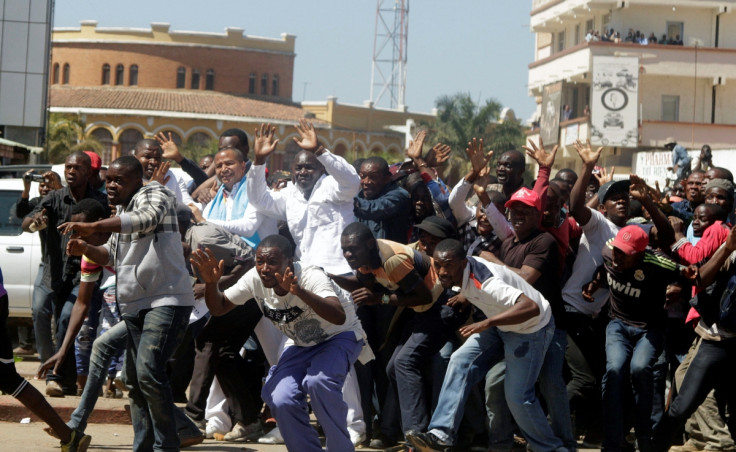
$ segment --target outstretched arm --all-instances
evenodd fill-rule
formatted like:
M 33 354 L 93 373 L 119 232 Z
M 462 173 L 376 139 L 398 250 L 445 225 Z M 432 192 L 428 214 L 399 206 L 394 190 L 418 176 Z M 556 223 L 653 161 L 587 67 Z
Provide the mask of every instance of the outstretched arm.
M 583 163 L 583 167 L 580 175 L 571 192 L 570 201 L 571 212 L 576 221 L 582 226 L 586 225 L 590 220 L 592 213 L 585 204 L 585 193 L 593 170 L 599 158 L 603 148 L 599 147 L 596 151 L 592 151 L 589 139 L 585 145 L 578 140 L 575 143 L 575 148 L 580 156 Z
M 194 250 L 190 257 L 190 262 L 198 271 L 201 279 L 205 284 L 205 302 L 212 315 L 217 316 L 222 316 L 236 307 L 236 305 L 229 301 L 219 289 L 218 284 L 223 273 L 224 269 L 224 260 L 217 262 L 213 252 L 209 249 L 203 250 Z

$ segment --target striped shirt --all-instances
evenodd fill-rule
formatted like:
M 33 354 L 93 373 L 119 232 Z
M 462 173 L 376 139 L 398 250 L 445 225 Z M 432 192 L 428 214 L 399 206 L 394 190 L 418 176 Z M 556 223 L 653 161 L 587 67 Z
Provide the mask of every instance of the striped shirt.
M 419 252 L 410 248 L 409 246 L 383 239 L 376 239 L 382 266 L 375 269 L 360 268 L 358 271 L 364 274 L 370 273 L 374 275 L 376 282 L 392 292 L 396 292 L 397 296 L 401 298 L 401 293 L 407 293 L 413 290 L 416 285 L 422 281 L 432 294 L 432 299 L 421 305 L 411 307 L 418 312 L 423 312 L 430 308 L 442 293 L 443 289 L 431 264 L 430 259 Z

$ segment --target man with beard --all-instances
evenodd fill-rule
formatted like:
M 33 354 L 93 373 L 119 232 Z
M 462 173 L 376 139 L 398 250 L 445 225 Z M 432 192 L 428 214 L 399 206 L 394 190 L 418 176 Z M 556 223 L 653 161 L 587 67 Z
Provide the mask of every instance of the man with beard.
M 48 227 L 46 234 L 46 250 L 48 254 L 48 265 L 44 266 L 45 273 L 44 277 L 51 281 L 50 287 L 54 293 L 54 313 L 57 324 L 56 335 L 57 347 L 62 344 L 73 305 L 77 295 L 80 281 L 80 258 L 67 255 L 65 251 L 69 239 L 61 235 L 57 229 L 63 223 L 71 220 L 73 206 L 83 199 L 88 198 L 96 199 L 104 206 L 108 205 L 106 196 L 90 186 L 88 182 L 91 171 L 91 162 L 89 156 L 82 151 L 71 153 L 66 159 L 64 174 L 68 185 L 47 195 L 23 220 L 22 227 L 25 232 L 34 232 Z M 62 397 L 66 394 L 77 394 L 75 360 L 66 360 L 59 374 L 48 373 L 46 392 L 49 396 Z M 102 296 L 98 292 L 95 296 Z
M 300 137 L 293 140 L 303 149 L 296 154 L 292 167 L 295 182 L 278 191 L 267 189 L 265 173 L 267 157 L 275 150 L 279 140 L 275 138 L 275 127 L 262 124 L 255 132 L 254 148 L 255 158 L 247 183 L 249 198 L 255 207 L 279 220 L 286 221 L 291 235 L 296 243 L 295 256 L 305 265 L 317 265 L 332 275 L 350 273 L 350 267 L 343 257 L 339 242 L 335 240 L 346 226 L 354 221 L 353 200 L 360 190 L 360 179 L 356 171 L 345 159 L 332 153 L 319 143 L 313 124 L 302 119 L 297 127 Z M 357 445 L 365 439 L 366 428 L 361 409 L 356 377 L 352 368 L 345 385 L 344 393 L 348 407 L 348 429 L 353 443 Z

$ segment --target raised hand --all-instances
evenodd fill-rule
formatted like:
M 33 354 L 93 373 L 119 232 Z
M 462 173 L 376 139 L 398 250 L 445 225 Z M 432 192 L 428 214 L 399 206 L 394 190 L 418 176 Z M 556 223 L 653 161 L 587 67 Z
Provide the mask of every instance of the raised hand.
M 300 136 L 299 138 L 295 137 L 293 139 L 296 144 L 301 148 L 313 152 L 317 152 L 319 148 L 319 144 L 316 132 L 312 123 L 305 119 L 301 118 L 296 128 Z
M 376 305 L 381 303 L 381 297 L 376 294 L 368 288 L 363 287 L 356 290 L 351 293 L 353 300 L 357 306 L 368 305 Z
M 588 139 L 584 145 L 580 140 L 575 140 L 574 146 L 584 164 L 594 166 L 598 160 L 604 147 L 599 147 L 597 150 L 593 151 L 589 140 Z
M 488 154 L 484 154 L 483 145 L 483 139 L 478 140 L 474 137 L 472 141 L 468 142 L 468 146 L 466 149 L 466 153 L 471 162 L 473 174 L 476 178 L 487 165 L 493 155 L 493 151 L 489 151 Z
M 635 174 L 630 174 L 630 189 L 629 187 L 630 194 L 635 200 L 641 201 L 648 198 L 648 187 L 644 180 Z
M 173 160 L 180 163 L 183 158 L 175 142 L 173 141 L 171 132 L 168 132 L 168 136 L 165 135 L 164 132 L 160 132 L 154 136 L 159 143 L 163 151 L 162 156 L 164 158 Z
M 48 187 L 49 187 L 53 190 L 57 190 L 63 188 L 59 175 L 53 171 L 47 171 L 42 174 Z
M 217 261 L 212 251 L 208 247 L 204 250 L 194 250 L 190 256 L 190 262 L 194 268 L 198 271 L 201 280 L 205 283 L 218 283 L 224 271 L 224 260 Z
M 275 138 L 275 134 L 276 128 L 269 124 L 265 124 L 261 123 L 260 128 L 256 128 L 254 134 L 254 145 L 255 165 L 261 165 L 265 164 L 268 156 L 275 150 L 279 140 Z M 297 126 L 297 130 L 302 131 Z
M 153 172 L 149 181 L 149 183 L 154 181 L 159 183 L 162 185 L 166 185 L 171 177 L 166 175 L 171 165 L 172 164 L 167 161 L 160 164 Z
M 424 129 L 418 133 L 413 141 L 410 141 L 410 145 L 406 152 L 407 157 L 411 158 L 413 160 L 422 159 L 422 150 L 427 133 Z
M 612 165 L 610 175 L 603 166 L 601 168 L 599 173 L 593 173 L 593 175 L 598 181 L 600 186 L 613 180 L 613 176 L 615 172 L 615 166 Z
M 526 150 L 527 155 L 537 161 L 540 167 L 547 167 L 551 168 L 554 162 L 559 146 L 555 145 L 551 152 L 546 152 L 541 137 L 540 137 L 538 146 L 530 139 L 528 140 L 531 147 L 525 146 L 521 147 Z
M 436 168 L 440 166 L 444 163 L 450 158 L 451 152 L 451 147 L 448 145 L 442 143 L 438 143 L 429 151 L 425 157 L 425 161 L 428 166 Z
M 279 285 L 285 290 L 297 296 L 300 289 L 298 285 L 298 281 L 292 269 L 287 267 L 282 277 L 279 273 L 275 273 L 275 278 L 279 281 Z

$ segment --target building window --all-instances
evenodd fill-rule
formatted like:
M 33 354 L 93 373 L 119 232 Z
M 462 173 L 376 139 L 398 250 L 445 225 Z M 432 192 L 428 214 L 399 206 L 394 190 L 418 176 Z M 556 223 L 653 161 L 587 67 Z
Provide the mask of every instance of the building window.
M 206 73 L 205 88 L 207 90 L 214 90 L 215 77 L 215 73 L 213 69 L 208 69 Z
M 52 78 L 53 81 L 51 82 L 54 84 L 58 84 L 59 82 L 59 65 L 58 63 L 54 63 L 53 67 Z
M 194 69 L 192 70 L 191 81 L 191 89 L 199 89 L 200 81 L 200 73 L 198 69 Z
M 672 121 L 676 122 L 679 121 L 679 95 L 662 95 L 662 121 Z
M 561 31 L 557 34 L 557 52 L 562 52 L 565 48 L 565 30 Z
M 580 44 L 581 40 L 581 32 L 580 28 L 581 28 L 580 24 L 576 24 L 575 27 L 574 41 L 574 45 L 576 45 Z
M 251 72 L 249 76 L 249 80 L 248 91 L 249 94 L 255 94 L 256 90 L 256 74 L 255 72 Z
M 587 35 L 587 32 L 591 31 L 595 31 L 595 20 L 594 18 L 586 21 L 585 27 L 586 27 L 585 32 Z
M 602 33 L 606 33 L 607 34 L 609 30 L 612 16 L 611 13 L 608 13 L 602 16 Z
M 268 74 L 263 74 L 261 77 L 261 85 L 260 94 L 263 95 L 267 95 L 268 93 Z
M 65 84 L 69 84 L 70 80 L 70 66 L 67 62 L 63 67 L 62 83 Z
M 118 64 L 116 67 L 115 81 L 115 85 L 123 85 L 124 83 L 124 67 L 122 64 Z
M 279 94 L 279 75 L 274 75 L 272 79 L 272 88 L 271 92 L 272 96 L 278 96 Z
M 136 129 L 125 129 L 121 134 L 119 138 L 120 147 L 121 151 L 121 156 L 130 155 L 134 149 L 135 146 L 143 137 L 142 133 Z
M 110 65 L 108 64 L 104 64 L 102 70 L 102 84 L 105 85 L 109 85 L 110 83 Z
M 666 25 L 667 27 L 667 34 L 668 42 L 673 43 L 679 43 L 683 41 L 684 31 L 684 22 L 670 22 L 668 21 Z
M 135 65 L 135 64 L 130 66 L 129 71 L 129 84 L 130 86 L 134 86 L 138 85 L 138 65 Z
M 186 69 L 183 67 L 179 67 L 177 71 L 176 84 L 176 88 L 184 88 L 185 86 Z

